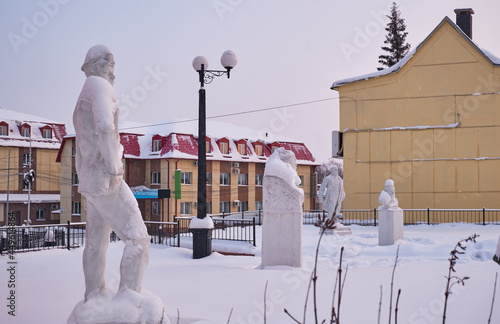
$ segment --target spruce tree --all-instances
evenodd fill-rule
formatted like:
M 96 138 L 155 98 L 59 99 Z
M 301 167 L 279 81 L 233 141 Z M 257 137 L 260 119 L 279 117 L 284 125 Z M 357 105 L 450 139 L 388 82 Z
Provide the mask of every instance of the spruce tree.
M 399 9 L 396 3 L 394 1 L 392 4 L 390 15 L 387 16 L 390 20 L 385 29 L 388 33 L 384 42 L 384 43 L 389 45 L 381 48 L 389 54 L 379 56 L 379 62 L 385 67 L 379 67 L 378 70 L 381 70 L 387 67 L 391 67 L 402 59 L 408 52 L 411 45 L 406 42 L 406 37 L 408 33 L 406 31 L 406 25 L 403 18 L 401 18 Z

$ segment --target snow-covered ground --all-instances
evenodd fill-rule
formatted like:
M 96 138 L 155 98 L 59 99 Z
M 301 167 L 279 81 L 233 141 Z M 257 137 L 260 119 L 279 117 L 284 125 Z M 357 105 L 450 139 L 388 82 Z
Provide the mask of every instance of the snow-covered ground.
M 177 313 L 181 314 L 179 323 L 227 323 L 231 313 L 230 323 L 264 323 L 264 290 L 267 282 L 267 323 L 295 323 L 283 312 L 284 307 L 298 318 L 302 319 L 307 288 L 313 264 L 319 229 L 306 224 L 303 234 L 303 269 L 297 269 L 280 267 L 260 270 L 260 247 L 255 248 L 256 256 L 225 256 L 215 253 L 205 259 L 193 260 L 190 249 L 152 245 L 149 264 L 142 286 L 163 299 L 166 312 L 172 323 L 177 323 Z M 395 274 L 393 299 L 395 303 L 397 290 L 401 289 L 398 314 L 398 323 L 441 323 L 445 281 L 448 270 L 450 252 L 458 241 L 474 233 L 480 235 L 476 244 L 469 244 L 464 255 L 460 255 L 454 275 L 461 277 L 470 276 L 464 286 L 455 286 L 448 304 L 447 323 L 487 323 L 491 307 L 496 272 L 500 272 L 500 267 L 491 260 L 500 234 L 500 227 L 459 224 L 405 226 L 405 240 L 400 242 L 399 259 Z M 324 236 L 320 247 L 318 290 L 318 307 L 320 320 L 329 319 L 331 300 L 341 246 L 345 246 L 343 264 L 348 266 L 340 312 L 341 323 L 377 323 L 381 286 L 382 290 L 381 323 L 388 323 L 391 276 L 398 245 L 378 246 L 377 227 L 352 226 L 353 236 Z M 9 316 L 7 305 L 9 274 L 7 270 L 7 256 L 1 256 L 0 287 L 2 305 L 0 313 L 0 323 L 36 324 L 41 323 L 65 323 L 73 308 L 83 298 L 84 282 L 81 261 L 83 248 L 70 251 L 62 249 L 16 254 L 16 317 Z M 106 274 L 108 286 L 116 288 L 119 278 L 119 266 L 123 242 L 110 243 Z M 217 248 L 248 253 L 253 249 L 244 243 L 228 242 L 213 242 Z M 491 323 L 500 323 L 500 286 L 497 295 Z M 308 314 L 307 323 L 314 323 L 311 302 L 307 309 Z M 394 323 L 394 306 L 392 319 Z

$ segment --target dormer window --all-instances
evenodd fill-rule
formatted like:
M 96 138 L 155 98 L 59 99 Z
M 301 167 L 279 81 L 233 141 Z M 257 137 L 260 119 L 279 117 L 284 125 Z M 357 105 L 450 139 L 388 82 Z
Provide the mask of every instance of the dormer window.
M 21 127 L 21 136 L 26 137 L 31 137 L 30 135 L 30 131 L 31 129 L 29 125 L 24 125 L 22 126 Z
M 161 151 L 162 147 L 162 139 L 160 135 L 157 135 L 153 136 L 152 146 L 152 150 L 153 152 L 157 152 Z
M 41 128 L 42 136 L 43 138 L 48 139 L 52 139 L 52 128 L 50 126 L 46 126 Z
M 211 153 L 212 151 L 211 142 L 210 138 L 206 137 L 205 149 L 206 153 Z
M 238 143 L 237 148 L 240 155 L 247 155 L 246 152 L 246 144 L 244 143 Z
M 8 124 L 5 122 L 0 122 L 0 136 L 8 136 L 9 128 Z
M 224 137 L 216 141 L 218 148 L 221 154 L 226 155 L 231 153 L 230 145 L 230 141 L 229 139 Z
M 256 144 L 254 148 L 255 150 L 256 155 L 261 156 L 265 155 L 264 154 L 263 146 L 259 144 Z
M 220 142 L 219 145 L 220 152 L 223 154 L 229 154 L 229 146 L 228 144 L 230 143 L 224 142 Z

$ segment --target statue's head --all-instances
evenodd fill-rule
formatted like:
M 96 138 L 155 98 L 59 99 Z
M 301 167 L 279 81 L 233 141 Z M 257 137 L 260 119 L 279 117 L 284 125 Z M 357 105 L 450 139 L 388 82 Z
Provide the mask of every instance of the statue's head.
M 395 188 L 394 183 L 392 179 L 388 179 L 387 181 L 386 179 L 384 190 L 390 194 L 390 195 L 394 195 L 395 193 Z
M 274 152 L 277 153 L 279 157 L 282 161 L 291 165 L 294 170 L 296 170 L 296 165 L 297 167 L 295 154 L 291 151 L 287 150 L 283 148 L 279 148 Z
M 85 74 L 88 77 L 92 75 L 99 76 L 109 81 L 113 86 L 115 77 L 114 74 L 114 67 L 115 63 L 113 55 L 108 47 L 104 45 L 95 45 L 87 52 L 84 63 L 81 68 L 81 69 Z
M 338 167 L 337 165 L 333 165 L 330 169 L 330 174 L 333 176 L 338 176 L 339 172 L 338 174 Z

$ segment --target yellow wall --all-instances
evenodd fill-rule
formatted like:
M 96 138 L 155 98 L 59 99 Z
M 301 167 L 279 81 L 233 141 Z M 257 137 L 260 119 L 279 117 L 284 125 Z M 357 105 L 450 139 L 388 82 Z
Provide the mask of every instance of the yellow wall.
M 378 197 L 386 179 L 392 178 L 395 182 L 396 194 L 402 208 L 500 208 L 500 94 L 490 94 L 500 91 L 500 67 L 495 67 L 487 60 L 446 21 L 397 73 L 357 82 L 338 87 L 340 98 L 340 128 L 344 133 L 344 183 L 346 194 L 344 209 L 373 208 L 378 206 Z M 397 126 L 407 128 L 403 130 L 393 129 Z
M 19 153 L 18 148 L 14 147 L 0 147 L 0 191 L 7 191 L 8 174 L 7 170 L 9 165 L 9 148 L 10 150 L 10 166 L 11 170 L 10 173 L 9 186 L 9 190 L 15 191 L 19 190 L 19 176 L 17 175 L 19 168 Z
M 64 224 L 69 220 L 71 220 L 72 206 L 72 164 L 73 160 L 72 153 L 72 144 L 73 140 L 67 140 L 64 146 L 61 154 L 60 171 L 61 182 L 60 189 L 60 207 L 63 211 L 60 215 L 60 223 Z M 83 204 L 82 209 L 83 211 Z
M 58 154 L 58 150 L 37 149 L 36 165 L 36 191 L 59 191 L 60 189 L 59 177 L 60 171 L 60 164 L 55 162 Z

